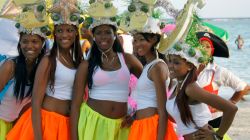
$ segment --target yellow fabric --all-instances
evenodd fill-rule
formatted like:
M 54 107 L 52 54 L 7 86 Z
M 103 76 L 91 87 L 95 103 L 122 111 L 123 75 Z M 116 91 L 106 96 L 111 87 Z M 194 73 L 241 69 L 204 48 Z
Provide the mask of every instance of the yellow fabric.
M 0 119 L 0 140 L 5 140 L 5 138 L 7 134 L 11 129 L 12 127 L 12 123 L 4 121 L 5 120 Z
M 96 112 L 89 107 L 86 103 L 84 103 L 81 105 L 79 121 L 78 126 L 78 132 L 79 140 L 128 140 L 129 128 L 121 128 L 122 119 L 111 119 L 104 116 L 103 116 L 97 112 Z
M 228 134 L 225 134 L 223 138 L 223 140 L 232 140 L 229 136 Z M 217 129 L 219 128 L 214 128 L 215 131 L 219 130 Z

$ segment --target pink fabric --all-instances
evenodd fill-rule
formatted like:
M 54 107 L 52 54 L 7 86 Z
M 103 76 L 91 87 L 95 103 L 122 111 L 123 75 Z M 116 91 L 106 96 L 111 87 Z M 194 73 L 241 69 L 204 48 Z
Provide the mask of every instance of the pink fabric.
M 135 75 L 131 74 L 129 84 L 129 91 L 131 95 L 131 92 L 135 89 L 137 81 L 137 77 Z
M 131 116 L 133 116 L 137 108 L 137 104 L 136 102 L 131 96 L 132 91 L 135 90 L 136 85 L 137 81 L 137 77 L 132 74 L 131 73 L 129 84 L 129 94 L 130 96 L 128 98 L 128 111 Z
M 165 25 L 165 26 L 161 31 L 164 33 L 171 33 L 176 27 L 176 25 L 174 24 L 169 24 Z

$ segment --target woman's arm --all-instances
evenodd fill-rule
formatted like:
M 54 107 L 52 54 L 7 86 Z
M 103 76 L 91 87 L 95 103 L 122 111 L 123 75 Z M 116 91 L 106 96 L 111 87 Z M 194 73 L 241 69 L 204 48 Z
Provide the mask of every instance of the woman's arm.
M 141 74 L 143 67 L 139 60 L 134 56 L 130 54 L 124 53 L 124 57 L 127 65 L 130 71 L 130 73 L 134 74 L 137 78 L 139 78 Z
M 157 108 L 159 116 L 158 128 L 157 139 L 158 140 L 162 140 L 164 139 L 167 126 L 167 113 L 165 108 L 166 100 L 167 100 L 166 95 L 166 81 L 168 77 L 168 69 L 166 64 L 161 62 L 153 66 L 151 70 L 150 69 L 149 77 L 154 83 L 156 91 L 157 101 Z
M 41 117 L 41 113 L 42 103 L 45 95 L 46 89 L 48 83 L 49 71 L 50 71 L 49 60 L 47 56 L 41 60 L 41 61 L 37 69 L 35 77 L 34 85 L 32 93 L 32 123 L 35 139 L 36 140 L 42 140 L 42 134 Z
M 235 104 L 240 101 L 243 97 L 245 95 L 250 91 L 250 86 L 248 85 L 242 90 L 237 92 L 237 90 L 230 99 L 231 102 Z
M 2 66 L 1 64 L 0 71 L 0 76 L 1 74 L 0 83 L 0 91 L 2 91 L 5 86 L 8 82 L 14 75 L 15 63 L 11 60 L 7 60 L 9 61 L 4 62 Z
M 84 94 L 87 81 L 88 71 L 88 63 L 87 61 L 83 61 L 80 65 L 78 69 L 76 74 L 74 83 L 73 96 L 71 106 L 70 119 L 70 123 L 71 139 L 74 140 L 78 140 L 78 123 L 80 112 L 80 107 L 83 101 L 83 96 Z
M 188 85 L 185 91 L 186 91 L 187 96 L 194 100 L 205 103 L 223 112 L 222 120 L 218 131 L 216 132 L 219 136 L 223 136 L 227 131 L 230 127 L 232 123 L 238 108 L 235 105 L 219 96 L 212 94 L 211 94 L 205 90 L 199 87 L 196 83 L 191 83 L 193 84 Z

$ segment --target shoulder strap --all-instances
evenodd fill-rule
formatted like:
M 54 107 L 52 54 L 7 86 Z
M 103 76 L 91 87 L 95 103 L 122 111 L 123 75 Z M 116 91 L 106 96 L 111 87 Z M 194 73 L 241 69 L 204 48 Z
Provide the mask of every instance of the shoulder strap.
M 121 64 L 122 66 L 126 66 L 126 63 L 124 53 L 117 53 Z
M 6 55 L 1 55 L 0 53 L 0 66 L 6 61 L 7 57 Z
M 0 103 L 1 101 L 4 97 L 7 91 L 10 86 L 14 81 L 13 79 L 11 80 L 8 81 L 8 82 L 2 90 L 1 92 L 0 90 Z M 1 55 L 0 53 L 0 66 L 6 61 L 10 59 L 12 58 L 9 58 L 5 55 Z
M 0 93 L 0 101 L 1 101 L 7 92 L 7 91 L 10 86 L 14 81 L 13 79 L 8 82 Z
M 149 67 L 147 72 L 148 74 L 151 69 L 152 68 L 158 63 L 161 62 L 166 63 L 161 59 L 157 59 L 153 60 L 153 61 Z

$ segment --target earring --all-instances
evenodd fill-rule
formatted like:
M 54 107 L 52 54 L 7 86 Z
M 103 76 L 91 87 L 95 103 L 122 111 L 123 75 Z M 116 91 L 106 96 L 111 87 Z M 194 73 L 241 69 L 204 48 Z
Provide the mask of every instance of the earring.
M 154 47 L 156 55 L 156 59 L 159 59 L 159 55 L 157 49 L 155 48 Z
M 116 37 L 116 36 L 114 36 L 113 38 L 115 41 Z
M 93 41 L 95 41 L 95 38 L 93 36 Z

